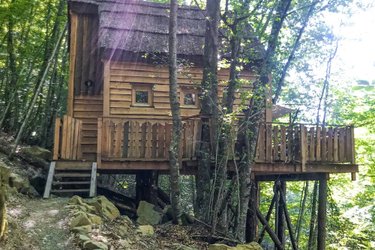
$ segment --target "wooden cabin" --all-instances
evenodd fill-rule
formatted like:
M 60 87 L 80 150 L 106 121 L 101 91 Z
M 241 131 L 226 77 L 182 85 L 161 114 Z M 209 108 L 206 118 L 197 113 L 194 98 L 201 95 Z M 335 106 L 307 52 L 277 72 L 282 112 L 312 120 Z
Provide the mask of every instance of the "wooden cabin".
M 69 4 L 70 60 L 70 72 L 66 116 L 56 119 L 54 152 L 53 159 L 59 165 L 83 165 L 96 162 L 100 170 L 169 170 L 167 152 L 170 139 L 171 121 L 171 113 L 169 101 L 168 70 L 166 63 L 168 48 L 168 5 L 138 1 L 115 1 L 71 0 Z M 272 112 L 268 111 L 266 123 L 261 127 L 257 148 L 257 163 L 253 168 L 254 174 L 356 172 L 357 168 L 354 161 L 354 145 L 353 128 L 345 126 L 332 126 L 323 128 L 315 125 L 272 124 Z M 183 61 L 178 76 L 181 113 L 184 122 L 183 135 L 183 169 L 196 165 L 195 158 L 200 134 L 198 93 L 202 75 L 202 61 L 205 26 L 204 15 L 198 8 L 183 6 L 178 10 L 178 57 Z M 219 96 L 222 96 L 229 76 L 229 70 L 224 68 L 219 70 Z M 256 73 L 246 69 L 241 72 L 241 78 L 249 81 L 249 87 Z M 240 104 L 240 98 L 236 98 L 235 105 Z M 261 57 L 261 51 L 257 55 Z
M 115 1 L 111 0 L 69 0 L 70 72 L 67 103 L 67 114 L 60 118 L 56 119 L 53 158 L 50 169 L 44 197 L 48 197 L 51 190 L 55 192 L 64 192 L 62 186 L 73 182 L 55 181 L 53 177 L 90 177 L 90 196 L 95 196 L 96 172 L 137 173 L 142 170 L 151 170 L 159 172 L 169 172 L 168 149 L 170 142 L 172 122 L 169 98 L 169 74 L 167 65 L 169 5 L 132 0 Z M 266 121 L 260 126 L 257 145 L 256 161 L 252 168 L 252 176 L 256 181 L 283 180 L 323 180 L 323 189 L 329 173 L 354 173 L 358 171 L 355 160 L 353 127 L 343 126 L 328 126 L 324 127 L 306 124 L 281 124 L 272 122 L 272 116 L 276 117 L 286 111 L 275 107 L 266 109 Z M 181 66 L 178 75 L 180 102 L 183 122 L 182 141 L 182 173 L 194 174 L 197 164 L 196 158 L 200 136 L 200 105 L 198 96 L 202 75 L 203 50 L 205 29 L 204 14 L 198 8 L 182 6 L 178 9 L 177 51 Z M 256 74 L 252 69 L 262 57 L 262 47 L 254 40 L 252 47 L 255 60 L 241 72 L 240 76 L 248 85 L 244 84 L 238 92 L 235 104 L 237 109 L 241 101 L 239 93 L 249 89 Z M 223 68 L 218 72 L 219 84 L 219 96 L 223 96 L 229 76 L 229 69 Z M 89 170 L 85 173 L 67 174 L 64 170 Z M 325 200 L 319 202 L 320 211 L 325 211 Z M 78 185 L 88 183 L 83 181 L 72 181 Z M 54 191 L 53 185 L 60 185 Z M 78 188 L 77 192 L 87 190 Z

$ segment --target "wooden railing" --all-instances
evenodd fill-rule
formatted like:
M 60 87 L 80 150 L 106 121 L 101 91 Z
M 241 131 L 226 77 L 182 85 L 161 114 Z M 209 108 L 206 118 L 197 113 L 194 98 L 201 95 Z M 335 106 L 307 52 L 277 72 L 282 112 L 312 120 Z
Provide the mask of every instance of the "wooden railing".
M 71 117 L 66 115 L 64 115 L 62 119 L 57 117 L 55 123 L 54 145 L 53 156 L 53 160 L 59 160 L 57 159 L 68 160 L 82 160 L 81 144 L 82 136 L 81 130 L 82 132 L 82 121 Z
M 275 162 L 300 162 L 303 164 L 316 162 L 333 163 L 350 163 L 354 164 L 354 131 L 353 127 L 347 126 L 334 126 L 322 127 L 314 125 L 292 125 L 294 126 L 279 124 L 262 124 L 259 129 L 259 133 L 257 145 L 256 162 L 262 162 L 266 163 Z
M 172 120 L 127 119 L 115 118 L 98 118 L 98 161 L 105 160 L 145 160 L 149 161 L 156 160 L 168 160 L 168 152 L 170 144 L 172 131 Z M 199 130 L 197 120 L 189 120 L 183 122 L 182 140 L 181 144 L 182 150 L 182 158 L 187 159 L 192 159 L 195 155 L 197 134 Z

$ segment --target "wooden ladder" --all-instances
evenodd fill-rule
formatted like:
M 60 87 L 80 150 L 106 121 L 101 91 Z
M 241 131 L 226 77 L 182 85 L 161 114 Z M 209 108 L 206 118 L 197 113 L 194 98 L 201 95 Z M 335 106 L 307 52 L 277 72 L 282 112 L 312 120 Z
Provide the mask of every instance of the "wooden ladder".
M 58 194 L 65 194 L 72 195 L 76 194 L 85 195 L 87 194 L 90 197 L 94 197 L 96 194 L 96 185 L 97 163 L 93 162 L 90 167 L 81 167 L 77 168 L 73 167 L 67 168 L 60 168 L 56 167 L 56 162 L 54 161 L 50 163 L 48 175 L 44 192 L 43 198 L 49 198 L 51 193 Z

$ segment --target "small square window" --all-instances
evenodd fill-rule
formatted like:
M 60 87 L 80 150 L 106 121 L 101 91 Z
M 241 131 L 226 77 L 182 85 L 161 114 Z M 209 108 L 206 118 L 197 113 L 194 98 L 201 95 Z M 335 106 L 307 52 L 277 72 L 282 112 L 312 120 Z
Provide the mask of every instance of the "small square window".
M 180 102 L 182 107 L 191 108 L 197 108 L 198 106 L 198 90 L 191 86 L 183 86 L 181 87 L 180 96 Z
M 148 104 L 148 100 L 149 98 L 148 93 L 149 95 L 148 91 L 135 91 L 135 102 L 139 104 Z
M 135 106 L 152 106 L 152 85 L 150 84 L 133 84 L 132 87 L 132 105 Z
M 185 93 L 184 96 L 184 105 L 196 105 L 196 94 L 194 93 Z

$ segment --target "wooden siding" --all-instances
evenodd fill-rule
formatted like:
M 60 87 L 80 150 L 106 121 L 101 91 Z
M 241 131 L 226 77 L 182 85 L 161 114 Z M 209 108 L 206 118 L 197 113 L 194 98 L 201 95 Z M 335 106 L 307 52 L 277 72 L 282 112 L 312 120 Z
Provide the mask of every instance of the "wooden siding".
M 108 83 L 108 90 L 104 88 L 105 98 L 108 97 L 108 116 L 120 116 L 141 117 L 145 115 L 151 118 L 160 117 L 166 117 L 171 116 L 170 112 L 169 95 L 169 78 L 168 68 L 164 66 L 136 63 L 115 62 L 108 65 L 109 70 L 105 70 L 105 74 L 109 74 L 106 78 L 105 88 Z M 178 73 L 178 81 L 181 87 L 178 94 L 180 95 L 180 91 L 185 88 L 196 89 L 197 93 L 202 79 L 202 68 L 192 67 Z M 132 105 L 132 89 L 134 85 L 143 85 L 152 86 L 153 94 L 152 98 L 153 102 L 150 107 L 138 106 Z M 227 83 L 229 76 L 229 72 L 227 69 L 219 70 L 219 97 L 221 98 L 223 94 L 223 90 Z M 199 104 L 194 107 L 181 105 L 181 114 L 183 117 L 192 116 L 199 114 Z M 244 80 L 253 78 L 249 72 L 243 72 L 241 76 Z M 240 103 L 240 99 L 238 97 L 235 102 L 236 105 Z
M 95 95 L 100 94 L 102 87 L 102 79 L 103 65 L 100 59 L 98 44 L 98 30 L 99 20 L 97 15 L 89 14 L 76 14 L 71 10 L 70 41 L 70 61 L 71 65 L 70 69 L 71 75 L 70 82 L 70 95 Z M 86 81 L 91 81 L 92 85 L 87 87 Z
M 102 116 L 103 112 L 103 105 L 102 96 L 75 96 L 74 103 L 74 117 L 82 121 L 82 143 L 81 141 L 82 158 L 86 160 L 96 160 L 97 135 L 97 122 L 98 118 Z

